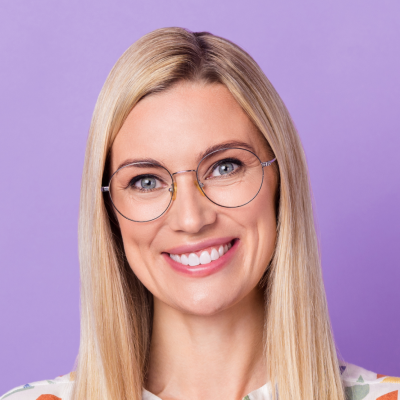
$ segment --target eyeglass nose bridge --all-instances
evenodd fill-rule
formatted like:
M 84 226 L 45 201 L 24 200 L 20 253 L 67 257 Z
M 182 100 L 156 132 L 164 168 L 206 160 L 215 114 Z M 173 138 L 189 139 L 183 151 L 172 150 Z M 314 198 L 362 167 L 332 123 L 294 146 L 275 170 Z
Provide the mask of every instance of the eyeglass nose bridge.
M 181 170 L 183 171 L 178 171 L 171 174 L 172 176 L 178 174 L 188 172 L 196 172 L 196 170 Z
M 202 187 L 205 185 L 197 180 L 197 171 L 195 170 L 181 170 L 183 171 L 178 171 L 171 174 L 172 178 L 175 175 L 182 173 L 191 172 L 195 172 L 196 174 L 196 178 L 194 182 L 197 188 L 203 197 L 205 195 L 202 189 Z M 173 202 L 176 198 L 177 194 L 177 184 L 174 179 L 174 181 L 172 187 L 168 190 L 171 191 L 172 191 L 172 198 Z

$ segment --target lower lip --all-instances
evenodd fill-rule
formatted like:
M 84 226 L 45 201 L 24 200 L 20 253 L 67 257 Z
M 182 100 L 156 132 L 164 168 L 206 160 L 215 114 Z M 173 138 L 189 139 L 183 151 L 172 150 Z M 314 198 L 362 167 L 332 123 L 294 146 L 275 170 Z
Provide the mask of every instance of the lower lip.
M 211 262 L 207 264 L 201 264 L 197 266 L 184 265 L 175 261 L 170 257 L 168 253 L 162 253 L 162 255 L 166 260 L 169 265 L 176 271 L 185 275 L 192 277 L 203 277 L 208 276 L 217 272 L 224 268 L 234 255 L 239 245 L 239 239 L 235 239 L 231 248 L 222 256 L 216 260 Z

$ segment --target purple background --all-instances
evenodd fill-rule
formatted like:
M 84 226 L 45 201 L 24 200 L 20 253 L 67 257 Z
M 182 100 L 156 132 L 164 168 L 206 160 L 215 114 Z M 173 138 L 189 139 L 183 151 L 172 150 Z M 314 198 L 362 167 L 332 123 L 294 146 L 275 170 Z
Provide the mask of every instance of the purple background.
M 191 0 L 149 0 L 143 1 L 101 0 L 2 0 L 0 4 L 1 97 L 0 144 L 1 189 L 0 238 L 0 393 L 27 382 L 51 378 L 71 371 L 78 350 L 79 336 L 79 283 L 77 249 L 77 221 L 80 183 L 86 137 L 95 101 L 108 72 L 125 49 L 143 34 L 160 27 L 183 26 L 195 31 L 206 30 L 236 42 L 255 58 L 284 99 L 295 121 L 306 150 L 315 198 L 326 288 L 335 337 L 341 354 L 348 361 L 383 374 L 400 375 L 399 267 L 400 227 L 399 206 L 400 202 L 399 165 L 400 137 L 399 101 L 400 89 L 400 4 L 398 0 L 273 1 Z

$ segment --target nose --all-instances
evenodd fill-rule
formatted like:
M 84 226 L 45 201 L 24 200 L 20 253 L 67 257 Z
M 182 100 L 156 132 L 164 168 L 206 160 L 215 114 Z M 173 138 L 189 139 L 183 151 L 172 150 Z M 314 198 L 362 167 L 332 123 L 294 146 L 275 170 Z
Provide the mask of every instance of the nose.
M 194 171 L 188 170 L 183 173 L 175 176 L 173 203 L 168 215 L 170 227 L 175 231 L 183 231 L 189 233 L 198 233 L 206 226 L 213 224 L 217 218 L 217 214 L 215 208 L 216 206 L 207 199 L 199 187 Z

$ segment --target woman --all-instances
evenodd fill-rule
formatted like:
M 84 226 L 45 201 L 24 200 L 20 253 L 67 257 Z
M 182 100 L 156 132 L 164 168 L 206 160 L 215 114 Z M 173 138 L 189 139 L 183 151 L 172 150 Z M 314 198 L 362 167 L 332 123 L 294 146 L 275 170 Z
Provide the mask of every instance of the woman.
M 159 29 L 145 36 L 129 48 L 113 68 L 100 94 L 94 113 L 87 147 L 82 186 L 79 233 L 82 288 L 81 344 L 76 372 L 63 377 L 18 388 L 5 395 L 11 399 L 72 399 L 76 400 L 119 399 L 273 399 L 289 400 L 397 399 L 400 382 L 339 361 L 332 336 L 321 274 L 305 157 L 293 123 L 281 99 L 252 58 L 231 42 L 207 33 L 192 33 L 180 28 Z

